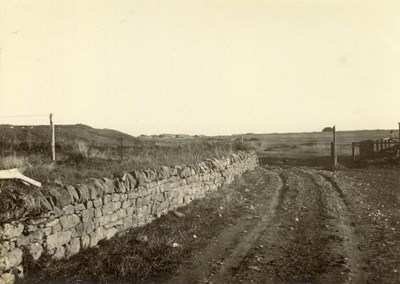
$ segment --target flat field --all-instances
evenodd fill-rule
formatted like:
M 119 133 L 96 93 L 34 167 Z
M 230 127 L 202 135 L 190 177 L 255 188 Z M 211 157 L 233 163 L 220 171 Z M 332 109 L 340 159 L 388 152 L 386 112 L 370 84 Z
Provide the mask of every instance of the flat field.
M 333 132 L 313 132 L 309 133 L 294 133 L 272 134 L 247 134 L 242 136 L 244 141 L 256 149 L 259 156 L 267 159 L 267 163 L 274 164 L 307 165 L 308 166 L 326 166 L 330 161 L 330 144 L 333 139 Z M 338 162 L 346 166 L 351 167 L 355 166 L 351 160 L 352 147 L 351 146 L 352 142 L 357 142 L 367 140 L 374 140 L 391 137 L 391 131 L 397 135 L 398 130 L 357 130 L 355 131 L 336 131 L 336 138 L 338 153 Z M 356 147 L 356 155 L 359 154 Z

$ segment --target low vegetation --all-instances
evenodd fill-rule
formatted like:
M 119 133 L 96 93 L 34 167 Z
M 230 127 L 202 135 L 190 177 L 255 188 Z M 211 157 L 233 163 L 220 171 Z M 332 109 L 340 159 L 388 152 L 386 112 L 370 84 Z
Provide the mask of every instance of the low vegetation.
M 11 221 L 20 219 L 24 218 L 28 216 L 33 217 L 37 216 L 44 212 L 44 209 L 40 205 L 35 203 L 35 199 L 31 197 L 37 193 L 35 188 L 30 187 L 22 184 L 22 183 L 11 182 L 11 181 L 0 180 L 0 225 Z
M 82 125 L 74 126 L 56 126 L 57 137 L 56 142 L 56 161 L 51 161 L 48 127 L 42 126 L 32 127 L 0 127 L 0 169 L 18 168 L 27 175 L 45 184 L 52 183 L 56 178 L 67 184 L 74 184 L 93 177 L 99 178 L 112 177 L 114 172 L 155 168 L 165 165 L 194 164 L 209 158 L 219 158 L 239 150 L 248 149 L 246 145 L 238 141 L 203 137 L 199 138 L 186 137 L 182 138 L 137 138 L 112 130 L 101 130 Z
M 14 155 L 7 156 L 3 157 L 0 157 L 0 170 L 2 170 L 14 168 L 23 169 L 27 163 L 27 158 L 25 157 L 19 157 L 14 154 Z
M 285 157 L 306 158 L 313 157 L 330 156 L 330 144 L 333 139 L 332 133 L 328 131 L 324 131 L 322 132 L 296 133 L 268 134 L 253 134 L 243 136 L 245 141 L 257 150 L 258 154 L 279 157 Z M 338 147 L 338 156 L 350 156 L 352 151 L 351 146 L 352 142 L 381 139 L 387 137 L 392 137 L 393 133 L 393 130 L 361 130 L 357 131 L 336 131 L 336 140 Z
M 112 178 L 115 173 L 152 168 L 158 168 L 162 166 L 173 166 L 185 164 L 195 164 L 209 158 L 220 158 L 236 151 L 248 149 L 247 145 L 239 141 L 204 137 L 192 138 L 137 138 L 118 132 L 110 130 L 98 130 L 85 126 L 79 125 L 75 127 L 70 126 L 58 127 L 59 134 L 56 141 L 56 161 L 51 160 L 50 146 L 48 142 L 48 127 L 39 126 L 34 128 L 20 127 L 0 127 L 0 169 L 18 168 L 23 174 L 40 182 L 45 188 L 61 184 L 72 185 L 85 182 L 88 178 Z M 37 214 L 41 209 L 29 202 L 33 190 L 16 181 L 0 180 L 0 223 L 9 220 L 17 219 L 27 215 Z M 11 208 L 20 208 L 12 211 Z

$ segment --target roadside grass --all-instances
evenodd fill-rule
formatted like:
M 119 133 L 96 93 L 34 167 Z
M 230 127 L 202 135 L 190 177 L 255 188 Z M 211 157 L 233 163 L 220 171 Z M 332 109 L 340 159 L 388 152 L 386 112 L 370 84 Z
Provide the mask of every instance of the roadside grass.
M 27 157 L 24 157 L 18 156 L 14 154 L 15 155 L 9 155 L 4 157 L 0 157 L 0 170 L 5 170 L 15 168 L 21 169 L 25 167 L 27 163 Z
M 209 194 L 203 199 L 194 201 L 187 206 L 180 208 L 179 212 L 183 213 L 184 217 L 178 217 L 171 212 L 145 226 L 129 230 L 109 241 L 103 241 L 99 243 L 98 247 L 90 248 L 81 252 L 67 260 L 56 261 L 47 256 L 43 257 L 38 261 L 27 258 L 23 259 L 23 264 L 26 277 L 19 282 L 24 283 L 54 283 L 78 281 L 114 282 L 162 282 L 169 278 L 176 270 L 179 265 L 185 263 L 198 251 L 207 246 L 209 240 L 218 235 L 224 228 L 234 223 L 236 219 L 245 214 L 251 198 L 257 199 L 257 193 L 251 194 L 248 189 L 254 183 L 252 173 L 246 173 L 230 185 L 224 186 L 218 190 Z M 147 236 L 148 242 L 139 241 L 139 236 Z
M 158 168 L 162 166 L 173 166 L 185 164 L 195 164 L 210 158 L 220 158 L 230 154 L 239 150 L 248 149 L 248 146 L 240 143 L 226 140 L 200 139 L 171 139 L 167 142 L 150 141 L 132 146 L 125 146 L 121 148 L 117 146 L 93 145 L 81 140 L 69 141 L 63 141 L 64 144 L 58 146 L 58 150 L 56 153 L 57 161 L 52 161 L 49 153 L 43 153 L 40 145 L 36 148 L 41 149 L 36 152 L 29 152 L 16 149 L 14 153 L 0 158 L 0 169 L 18 168 L 28 176 L 39 181 L 45 186 L 52 183 L 56 178 L 67 184 L 74 184 L 83 182 L 89 178 L 111 178 L 115 172 L 138 170 L 142 170 L 150 168 Z
M 123 148 L 100 145 L 95 146 L 81 140 L 73 141 L 64 141 L 57 153 L 57 161 L 52 161 L 48 154 L 44 154 L 40 151 L 35 153 L 22 151 L 0 158 L 0 165 L 1 169 L 17 168 L 25 175 L 42 183 L 43 188 L 58 186 L 60 182 L 66 185 L 74 185 L 78 183 L 83 183 L 90 178 L 112 178 L 115 173 L 152 168 L 156 169 L 162 166 L 173 166 L 185 164 L 195 164 L 210 158 L 218 158 L 248 147 L 236 142 L 205 139 L 171 139 L 166 142 L 157 142 L 139 143 L 135 146 L 127 146 Z M 0 187 L 0 223 L 16 219 L 31 214 L 35 215 L 42 210 L 29 202 L 35 189 L 27 187 L 16 181 L 0 180 Z M 42 149 L 40 145 L 36 149 Z
M 97 130 L 84 126 L 78 127 L 64 127 L 59 131 L 64 131 L 64 136 L 59 135 L 56 141 L 56 161 L 52 161 L 49 151 L 51 146 L 45 142 L 48 129 L 44 127 L 37 127 L 36 132 L 37 136 L 35 140 L 24 134 L 28 129 L 20 129 L 0 128 L 0 170 L 4 169 L 18 168 L 20 172 L 29 177 L 42 183 L 43 188 L 58 186 L 60 182 L 66 185 L 74 185 L 78 183 L 83 183 L 90 178 L 112 178 L 115 173 L 152 168 L 156 169 L 162 166 L 175 166 L 185 164 L 195 164 L 210 158 L 220 158 L 236 151 L 245 149 L 249 146 L 233 141 L 208 138 L 162 139 L 138 139 L 131 136 L 110 130 Z M 43 210 L 36 204 L 32 204 L 32 196 L 35 192 L 35 188 L 26 186 L 18 181 L 10 180 L 0 180 L 0 224 L 16 220 L 20 218 L 36 216 Z M 122 134 L 126 136 L 122 148 L 118 141 Z
M 37 216 L 44 212 L 44 210 L 39 204 L 35 203 L 35 199 L 31 197 L 36 194 L 36 188 L 31 187 L 15 181 L 9 180 L 0 180 L 0 225 L 5 223 L 23 218 L 28 216 L 32 217 Z

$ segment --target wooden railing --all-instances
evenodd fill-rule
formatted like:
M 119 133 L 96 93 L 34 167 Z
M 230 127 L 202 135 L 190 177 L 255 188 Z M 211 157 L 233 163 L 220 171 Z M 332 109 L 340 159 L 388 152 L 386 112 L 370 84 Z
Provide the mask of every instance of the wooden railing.
M 355 147 L 359 147 L 359 156 L 360 158 L 376 156 L 379 152 L 380 153 L 384 152 L 389 154 L 398 155 L 400 147 L 400 142 L 399 138 L 382 138 L 382 139 L 362 141 L 360 142 L 352 142 L 352 157 L 353 161 L 356 161 Z

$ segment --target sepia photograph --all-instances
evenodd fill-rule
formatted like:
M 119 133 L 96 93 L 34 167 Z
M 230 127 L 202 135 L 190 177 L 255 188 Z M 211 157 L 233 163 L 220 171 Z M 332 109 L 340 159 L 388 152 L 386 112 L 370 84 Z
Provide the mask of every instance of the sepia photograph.
M 400 283 L 400 0 L 0 0 L 0 284 L 61 283 L 286 283 L 290 284 L 317 283 Z

